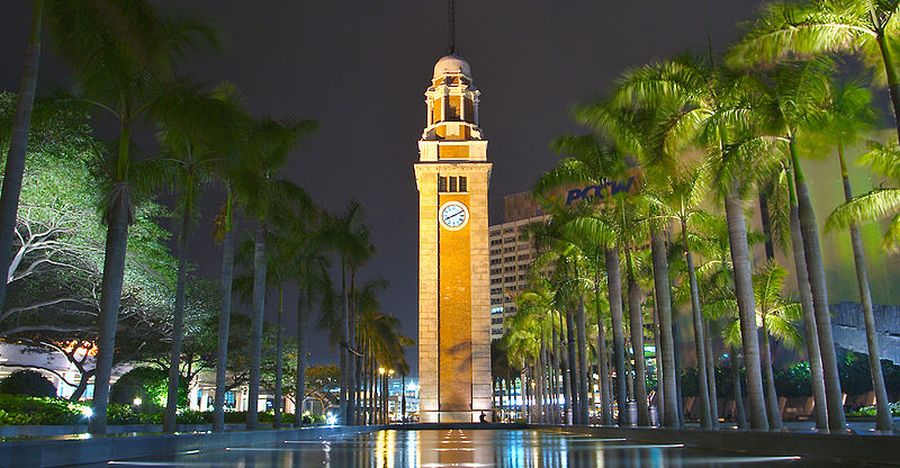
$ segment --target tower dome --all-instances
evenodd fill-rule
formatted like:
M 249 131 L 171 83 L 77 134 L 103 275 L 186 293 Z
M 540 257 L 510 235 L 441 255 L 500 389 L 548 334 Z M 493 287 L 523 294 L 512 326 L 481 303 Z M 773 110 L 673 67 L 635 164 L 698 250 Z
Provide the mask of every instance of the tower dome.
M 434 68 L 434 79 L 449 74 L 461 74 L 467 77 L 471 78 L 471 71 L 470 66 L 466 60 L 459 56 L 452 53 L 451 55 L 447 55 L 438 60 Z

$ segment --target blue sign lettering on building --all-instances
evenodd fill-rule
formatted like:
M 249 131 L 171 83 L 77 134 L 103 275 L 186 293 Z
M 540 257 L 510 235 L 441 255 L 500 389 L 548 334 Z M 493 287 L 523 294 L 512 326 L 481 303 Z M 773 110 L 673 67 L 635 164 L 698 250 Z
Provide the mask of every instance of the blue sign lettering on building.
M 609 189 L 609 193 L 613 195 L 623 192 L 629 192 L 635 180 L 634 175 L 624 182 L 618 181 L 605 181 L 598 185 L 590 185 L 580 189 L 576 188 L 568 191 L 566 202 L 567 206 L 578 200 L 589 199 L 596 197 L 602 200 L 605 196 L 607 186 Z

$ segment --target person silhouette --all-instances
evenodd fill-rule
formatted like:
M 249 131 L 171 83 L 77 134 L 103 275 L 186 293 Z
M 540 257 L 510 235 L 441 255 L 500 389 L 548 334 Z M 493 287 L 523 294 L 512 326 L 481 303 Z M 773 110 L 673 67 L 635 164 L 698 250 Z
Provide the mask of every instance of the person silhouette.
M 480 423 L 485 423 L 487 422 L 486 417 L 486 415 L 483 410 L 480 414 L 479 419 Z

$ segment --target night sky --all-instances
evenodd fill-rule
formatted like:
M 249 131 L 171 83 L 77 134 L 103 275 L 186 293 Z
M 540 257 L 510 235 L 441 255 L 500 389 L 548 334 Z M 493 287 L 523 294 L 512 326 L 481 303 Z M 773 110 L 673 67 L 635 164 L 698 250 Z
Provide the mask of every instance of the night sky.
M 300 147 L 282 175 L 304 186 L 318 202 L 330 210 L 339 210 L 353 196 L 365 205 L 378 251 L 362 276 L 387 278 L 392 286 L 381 297 L 384 310 L 401 318 L 407 336 L 416 337 L 416 191 L 412 169 L 425 117 L 424 96 L 435 61 L 447 51 L 446 1 L 442 0 L 326 1 L 275 0 L 159 0 L 154 2 L 167 11 L 183 10 L 209 19 L 221 30 L 225 43 L 222 51 L 191 58 L 181 70 L 211 84 L 227 79 L 242 89 L 250 109 L 255 115 L 294 116 L 318 120 L 321 129 Z M 748 19 L 761 2 L 746 0 L 563 0 L 458 0 L 457 51 L 471 63 L 476 84 L 481 91 L 481 126 L 490 140 L 488 158 L 494 163 L 491 198 L 529 189 L 538 176 L 558 159 L 547 146 L 559 134 L 582 131 L 569 120 L 566 109 L 578 101 L 603 92 L 623 69 L 689 50 L 706 52 L 708 33 L 718 51 L 738 34 L 736 23 Z M 0 90 L 17 90 L 30 16 L 30 1 L 5 0 L 0 22 Z M 220 266 L 220 250 L 209 241 L 210 225 L 208 208 L 188 255 L 204 276 L 217 277 Z M 40 78 L 42 92 L 68 86 L 69 74 L 47 47 Z M 313 362 L 336 360 L 322 333 L 313 333 Z M 209 192 L 207 206 L 218 204 L 221 193 Z M 412 368 L 416 369 L 415 346 L 407 352 Z M 287 304 L 294 304 L 291 290 Z

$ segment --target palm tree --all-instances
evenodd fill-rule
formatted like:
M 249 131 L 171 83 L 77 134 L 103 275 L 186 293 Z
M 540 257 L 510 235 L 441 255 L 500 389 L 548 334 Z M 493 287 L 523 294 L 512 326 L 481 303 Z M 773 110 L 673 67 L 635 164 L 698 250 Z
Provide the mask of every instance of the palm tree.
M 768 6 L 751 26 L 745 36 L 730 50 L 729 63 L 738 66 L 746 66 L 798 57 L 806 57 L 837 52 L 848 53 L 861 56 L 866 63 L 883 70 L 882 79 L 888 86 L 900 143 L 900 80 L 895 55 L 900 35 L 900 0 L 809 0 L 799 4 L 777 3 Z
M 333 295 L 333 287 L 329 273 L 329 262 L 326 255 L 327 245 L 322 224 L 321 214 L 311 215 L 303 210 L 295 210 L 292 214 L 277 230 L 278 242 L 282 247 L 279 262 L 285 266 L 287 277 L 294 281 L 298 292 L 297 305 L 297 359 L 294 425 L 299 428 L 302 424 L 302 408 L 304 396 L 308 330 L 314 306 L 318 303 L 327 308 L 330 304 L 329 300 Z
M 242 204 L 257 221 L 254 239 L 253 320 L 252 333 L 250 379 L 248 395 L 249 403 L 247 418 L 247 429 L 256 429 L 258 425 L 258 410 L 257 405 L 259 393 L 263 326 L 267 285 L 267 243 L 270 229 L 278 225 L 281 216 L 299 203 L 309 207 L 314 206 L 304 191 L 288 181 L 275 179 L 276 172 L 285 163 L 289 153 L 297 144 L 300 137 L 315 128 L 315 123 L 310 121 L 277 120 L 266 118 L 254 123 L 248 135 L 248 158 L 242 161 L 247 178 L 236 181 L 235 191 L 242 196 Z
M 635 156 L 641 164 L 648 181 L 644 191 L 653 192 L 668 186 L 668 175 L 681 172 L 681 165 L 666 149 L 659 137 L 665 134 L 671 122 L 678 117 L 679 108 L 668 102 L 657 102 L 637 108 L 631 105 L 623 106 L 608 101 L 577 108 L 576 117 L 584 123 L 591 125 L 614 141 L 619 148 Z M 659 212 L 666 207 L 651 202 L 647 207 L 650 232 L 650 244 L 652 255 L 656 311 L 659 318 L 660 352 L 662 356 L 662 377 L 660 388 L 664 397 L 664 424 L 670 427 L 679 427 L 681 423 L 677 394 L 671 292 L 668 272 L 669 268 L 665 244 L 665 233 L 668 229 L 667 218 Z
M 753 429 L 767 429 L 766 407 L 764 403 L 757 328 L 754 316 L 755 309 L 746 224 L 742 201 L 749 187 L 755 169 L 753 161 L 735 156 L 727 151 L 749 123 L 746 118 L 753 111 L 748 105 L 747 95 L 753 92 L 746 86 L 744 77 L 734 77 L 699 60 L 687 56 L 643 66 L 631 72 L 623 79 L 617 92 L 616 101 L 625 104 L 651 105 L 657 102 L 675 102 L 682 109 L 670 123 L 662 139 L 667 154 L 678 154 L 678 147 L 696 143 L 708 150 L 715 188 L 724 200 L 730 242 L 735 288 L 742 330 L 743 348 L 746 363 L 751 425 Z
M 820 134 L 827 142 L 837 147 L 845 202 L 850 202 L 853 198 L 845 156 L 845 147 L 856 142 L 871 128 L 875 115 L 871 107 L 871 93 L 854 82 L 832 85 L 829 103 L 825 116 L 825 124 Z M 878 347 L 868 270 L 860 229 L 858 223 L 850 222 L 849 229 L 860 299 L 862 305 L 873 385 L 876 397 L 877 429 L 887 431 L 892 430 L 892 418 L 880 362 L 880 353 Z
M 839 150 L 842 166 L 846 202 L 835 209 L 828 218 L 826 228 L 850 228 L 861 298 L 863 303 L 864 320 L 873 385 L 876 394 L 877 428 L 883 431 L 892 431 L 892 422 L 880 360 L 874 317 L 871 307 L 864 254 L 858 228 L 858 224 L 863 222 L 877 220 L 893 213 L 884 241 L 885 250 L 900 248 L 900 206 L 900 188 L 879 186 L 867 193 L 852 197 L 842 152 Z M 874 173 L 900 184 L 900 147 L 885 147 L 873 143 L 870 152 L 859 159 L 861 163 L 869 165 Z
M 354 338 L 356 330 L 354 312 L 352 308 L 352 299 L 355 287 L 355 280 L 358 270 L 374 253 L 374 247 L 371 242 L 369 228 L 363 223 L 364 211 L 362 206 L 357 200 L 351 200 L 342 215 L 331 220 L 328 228 L 329 232 L 328 237 L 340 257 L 341 269 L 341 292 L 342 302 L 339 343 L 340 347 L 339 363 L 342 377 L 341 394 L 341 411 L 343 424 L 350 424 L 356 420 L 353 413 L 356 373 L 354 369 L 357 359 L 357 354 L 353 348 L 356 344 Z
M 38 74 L 41 55 L 44 0 L 34 0 L 33 5 L 31 28 L 27 45 L 21 80 L 17 98 L 16 112 L 9 144 L 0 195 L 0 271 L 7 271 L 11 261 L 10 254 L 13 250 L 13 235 L 17 220 L 18 208 L 22 185 L 31 119 L 38 78 Z M 0 306 L 4 305 L 7 285 L 5 281 L 0 283 Z
M 216 43 L 216 37 L 209 28 L 192 20 L 164 18 L 145 0 L 118 2 L 92 0 L 83 2 L 56 1 L 48 11 L 58 53 L 73 67 L 83 100 L 113 117 L 119 126 L 117 150 L 107 169 L 107 204 L 104 209 L 107 234 L 99 320 L 100 324 L 93 410 L 94 415 L 89 424 L 91 433 L 104 433 L 106 429 L 108 396 L 115 344 L 115 330 L 121 298 L 129 226 L 132 218 L 132 194 L 143 173 L 131 169 L 133 162 L 131 133 L 135 122 L 148 114 L 151 105 L 168 91 L 167 81 L 171 76 L 173 65 L 178 57 L 204 43 Z M 127 36 L 120 31 L 128 31 Z
M 890 187 L 882 185 L 864 194 L 858 195 L 836 208 L 830 215 L 826 224 L 826 228 L 847 228 L 852 223 L 864 223 L 889 218 L 883 242 L 883 248 L 887 251 L 896 251 L 900 249 L 900 187 Z M 873 173 L 885 179 L 888 184 L 900 185 L 900 146 L 882 145 L 875 143 L 870 143 L 870 150 L 859 159 L 859 163 L 868 166 Z
M 802 340 L 797 326 L 802 316 L 801 304 L 786 300 L 781 296 L 787 271 L 775 263 L 771 262 L 754 274 L 754 284 L 757 301 L 757 315 L 763 334 L 763 344 L 762 363 L 765 372 L 767 403 L 769 410 L 769 424 L 774 429 L 779 429 L 783 426 L 778 399 L 775 387 L 770 341 L 770 336 L 792 348 L 799 346 Z M 740 342 L 740 329 L 732 323 L 723 330 L 723 335 L 727 344 L 735 344 Z
M 603 250 L 613 338 L 613 352 L 616 377 L 616 400 L 619 410 L 619 424 L 624 426 L 627 416 L 627 398 L 626 385 L 624 319 L 622 300 L 623 295 L 619 254 L 624 231 L 616 229 L 622 228 L 618 209 L 627 205 L 620 199 L 626 195 L 619 194 L 612 198 L 616 201 L 602 203 L 601 208 L 595 216 L 575 218 L 570 228 L 581 233 L 572 233 L 571 238 L 594 239 Z M 570 156 L 560 161 L 557 167 L 541 177 L 533 190 L 539 197 L 548 198 L 552 192 L 571 184 L 592 183 L 604 183 L 608 179 L 613 179 L 624 173 L 625 166 L 624 159 L 612 146 L 592 136 L 559 138 L 554 144 L 557 151 Z
M 178 193 L 178 209 L 181 213 L 177 241 L 178 263 L 169 372 L 169 382 L 164 423 L 164 432 L 174 433 L 178 394 L 183 336 L 187 263 L 186 259 L 187 245 L 194 222 L 199 213 L 200 199 L 203 187 L 212 180 L 214 165 L 222 163 L 229 146 L 236 142 L 232 137 L 239 134 L 244 119 L 241 111 L 233 106 L 231 102 L 202 91 L 194 84 L 187 82 L 179 82 L 177 90 L 173 90 L 153 105 L 154 113 L 161 126 L 159 137 L 162 149 L 162 155 L 154 161 L 170 191 Z
M 674 176 L 666 178 L 667 182 L 653 185 L 658 190 L 655 199 L 661 215 L 674 220 L 680 225 L 681 233 L 680 250 L 684 256 L 688 290 L 698 368 L 698 390 L 701 427 L 707 429 L 713 428 L 717 415 L 712 403 L 716 397 L 710 393 L 709 377 L 705 347 L 705 329 L 693 249 L 695 233 L 691 231 L 695 223 L 702 223 L 709 215 L 700 209 L 708 186 L 708 175 L 705 167 L 699 167 L 688 171 L 682 177 Z
M 214 237 L 222 246 L 221 292 L 222 300 L 218 326 L 216 381 L 216 390 L 214 404 L 213 432 L 224 432 L 224 411 L 226 387 L 226 376 L 233 289 L 234 267 L 234 234 L 237 223 L 236 214 L 238 198 L 235 193 L 234 185 L 243 186 L 248 182 L 242 179 L 253 175 L 245 170 L 249 165 L 240 160 L 249 154 L 247 140 L 251 120 L 247 112 L 242 112 L 243 127 L 224 141 L 237 141 L 233 148 L 225 153 L 226 157 L 224 163 L 215 166 L 215 173 L 225 188 L 225 200 L 216 219 Z M 236 88 L 224 84 L 215 89 L 217 97 L 231 103 L 236 112 L 241 103 L 239 94 Z
M 827 108 L 830 89 L 828 72 L 834 64 L 824 58 L 814 61 L 790 63 L 779 66 L 768 75 L 770 84 L 760 87 L 761 104 L 756 106 L 755 114 L 762 119 L 759 135 L 750 135 L 745 141 L 754 143 L 749 145 L 753 152 L 769 155 L 773 149 L 786 147 L 792 174 L 798 207 L 797 211 L 818 335 L 824 375 L 829 426 L 833 430 L 843 430 L 845 425 L 842 395 L 832 334 L 824 265 L 815 214 L 808 185 L 799 159 L 798 135 L 815 128 L 822 119 L 823 109 Z M 736 148 L 743 146 L 741 141 Z

